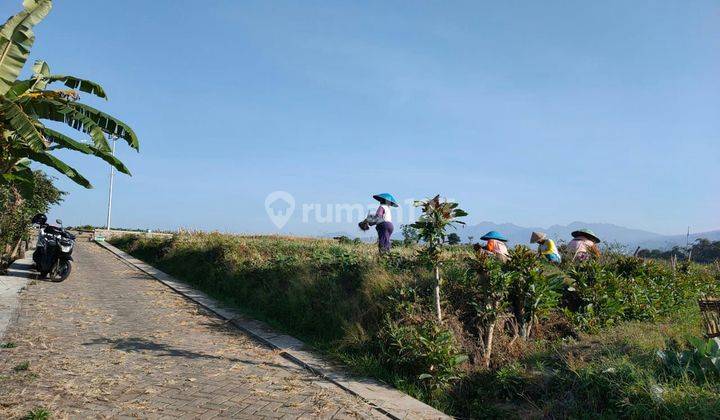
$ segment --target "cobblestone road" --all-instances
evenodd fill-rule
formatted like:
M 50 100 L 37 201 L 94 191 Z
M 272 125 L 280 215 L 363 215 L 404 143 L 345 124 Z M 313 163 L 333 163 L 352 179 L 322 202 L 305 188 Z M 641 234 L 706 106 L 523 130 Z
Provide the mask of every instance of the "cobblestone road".
M 254 341 L 142 273 L 126 265 L 98 246 L 88 242 L 78 242 L 75 257 L 77 262 L 70 278 L 61 284 L 35 280 L 23 295 L 19 320 L 11 325 L 3 341 L 13 343 L 15 348 L 0 348 L 0 418 L 20 417 L 39 407 L 50 410 L 55 418 L 119 417 L 164 418 L 288 418 L 383 418 L 366 404 L 331 384 L 316 377 Z

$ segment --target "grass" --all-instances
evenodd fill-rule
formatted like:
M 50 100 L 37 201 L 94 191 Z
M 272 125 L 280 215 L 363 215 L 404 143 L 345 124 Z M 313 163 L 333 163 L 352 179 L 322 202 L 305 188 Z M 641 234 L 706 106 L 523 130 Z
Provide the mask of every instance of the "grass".
M 25 362 L 22 362 L 13 367 L 13 370 L 16 372 L 26 371 L 29 369 L 30 365 L 31 364 L 27 361 L 23 361 Z
M 663 347 L 666 340 L 673 339 L 680 341 L 688 335 L 699 335 L 699 318 L 679 314 L 663 323 L 631 322 L 607 329 L 598 334 L 580 336 L 580 340 L 567 343 L 550 342 L 541 344 L 537 350 L 529 352 L 517 361 L 494 371 L 483 372 L 472 380 L 476 395 L 469 400 L 474 406 L 465 410 L 476 411 L 481 407 L 503 407 L 503 401 L 526 402 L 536 415 L 544 417 L 602 417 L 603 413 L 611 417 L 644 418 L 653 417 L 678 418 L 691 416 L 695 418 L 712 418 L 720 407 L 720 390 L 716 384 L 699 385 L 686 377 L 670 377 L 661 370 L 654 356 L 656 350 Z
M 445 302 L 447 313 L 445 327 L 452 330 L 456 347 L 470 356 L 471 363 L 466 363 L 449 387 L 429 388 L 408 365 L 427 355 L 424 348 L 400 348 L 398 353 L 389 352 L 381 333 L 389 314 L 402 313 L 409 325 L 432 316 L 424 299 L 431 273 L 418 267 L 413 248 L 397 248 L 388 258 L 378 258 L 375 246 L 368 244 L 340 244 L 331 240 L 193 233 L 167 238 L 126 236 L 112 239 L 113 244 L 156 267 L 199 288 L 213 297 L 304 341 L 348 365 L 355 372 L 382 380 L 446 412 L 463 417 L 580 417 L 584 418 L 647 417 L 712 417 L 720 407 L 720 389 L 717 383 L 697 383 L 686 377 L 673 377 L 665 373 L 658 364 L 655 354 L 669 339 L 681 343 L 689 336 L 699 336 L 701 323 L 697 307 L 691 299 L 649 321 L 613 321 L 612 325 L 603 324 L 574 335 L 547 333 L 532 340 L 511 342 L 499 338 L 491 370 L 480 368 L 471 361 L 477 358 L 477 337 L 460 322 L 449 302 Z M 446 283 L 463 274 L 463 267 L 445 266 Z M 469 254 L 465 247 L 453 247 L 450 258 Z M 702 282 L 720 280 L 703 272 Z M 405 357 L 404 364 L 387 357 Z M 566 323 L 570 322 L 559 313 L 554 315 Z M 407 342 L 408 337 L 398 336 L 399 343 Z M 421 297 L 413 304 L 413 292 Z
M 25 420 L 46 420 L 51 418 L 51 412 L 46 409 L 41 407 L 37 407 L 29 411 L 23 418 Z

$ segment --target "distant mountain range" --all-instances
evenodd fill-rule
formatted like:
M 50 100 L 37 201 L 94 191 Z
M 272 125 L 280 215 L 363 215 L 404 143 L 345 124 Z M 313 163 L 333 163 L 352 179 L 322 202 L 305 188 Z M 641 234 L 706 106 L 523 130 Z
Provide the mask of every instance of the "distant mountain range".
M 617 243 L 626 246 L 628 251 L 634 251 L 636 247 L 651 249 L 668 249 L 674 246 L 686 246 L 686 235 L 665 235 L 637 229 L 633 229 L 607 223 L 596 223 L 574 222 L 567 225 L 554 225 L 547 228 L 537 227 L 524 227 L 509 223 L 498 224 L 491 222 L 481 222 L 481 223 L 458 228 L 457 233 L 466 243 L 471 236 L 473 242 L 480 242 L 480 237 L 489 231 L 494 230 L 501 232 L 507 237 L 511 246 L 518 244 L 529 244 L 530 235 L 534 231 L 545 232 L 551 239 L 569 241 L 571 237 L 571 232 L 583 228 L 588 228 L 595 232 L 605 243 Z M 700 238 L 716 241 L 720 240 L 720 229 L 701 233 L 691 233 L 689 239 L 691 243 Z M 364 240 L 372 239 L 368 233 L 361 235 L 336 232 L 322 236 L 331 237 L 344 235 L 353 238 L 359 236 Z M 402 239 L 401 232 L 397 228 L 393 235 L 393 239 Z M 372 230 L 370 234 L 375 234 Z
M 668 249 L 674 246 L 686 246 L 686 235 L 665 235 L 637 229 L 633 229 L 607 223 L 597 223 L 573 222 L 567 225 L 554 225 L 547 228 L 518 226 L 510 223 L 499 224 L 491 222 L 483 222 L 478 224 L 459 229 L 458 234 L 465 240 L 472 235 L 474 241 L 478 241 L 480 237 L 490 230 L 496 230 L 507 236 L 511 245 L 523 243 L 527 244 L 533 231 L 545 232 L 551 239 L 568 241 L 571 237 L 571 232 L 583 228 L 588 228 L 595 232 L 605 243 L 620 243 L 632 251 L 637 247 L 652 249 Z M 720 240 L 720 230 L 698 233 L 691 233 L 689 239 L 691 243 L 699 238 L 705 238 L 711 240 Z

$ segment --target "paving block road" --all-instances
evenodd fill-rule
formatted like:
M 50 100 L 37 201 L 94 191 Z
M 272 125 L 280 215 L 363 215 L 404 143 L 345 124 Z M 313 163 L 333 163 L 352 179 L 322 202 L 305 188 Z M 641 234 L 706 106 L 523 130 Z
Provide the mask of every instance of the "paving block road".
M 76 261 L 71 277 L 61 284 L 34 279 L 22 295 L 19 318 L 10 325 L 0 343 L 0 418 L 21 418 L 31 410 L 41 408 L 49 410 L 54 418 L 193 418 L 276 419 L 323 418 L 327 419 L 386 418 L 363 401 L 285 359 L 138 270 L 130 267 L 94 243 L 78 241 L 74 256 Z

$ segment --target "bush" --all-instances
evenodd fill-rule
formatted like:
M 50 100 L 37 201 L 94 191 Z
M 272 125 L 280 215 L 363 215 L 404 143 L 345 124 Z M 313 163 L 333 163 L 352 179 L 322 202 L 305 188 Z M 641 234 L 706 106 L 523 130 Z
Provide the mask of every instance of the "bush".
M 720 378 L 720 338 L 714 338 L 707 340 L 695 337 L 690 337 L 688 343 L 690 348 L 686 350 L 682 350 L 678 348 L 677 344 L 672 341 L 668 341 L 666 349 L 657 351 L 657 356 L 659 361 L 666 372 L 672 376 L 687 376 L 698 382 L 705 382 L 709 380 L 716 380 Z
M 452 332 L 439 324 L 431 318 L 417 321 L 410 318 L 394 320 L 387 316 L 378 335 L 381 351 L 381 359 L 385 365 L 406 376 L 415 379 L 418 384 L 429 392 L 434 392 L 447 389 L 452 382 L 459 379 L 460 365 L 467 360 L 467 356 L 460 353 L 458 349 Z
M 437 278 L 414 247 L 401 247 L 379 257 L 375 245 L 312 239 L 232 236 L 215 233 L 182 233 L 170 238 L 127 236 L 110 240 L 128 252 L 285 331 L 334 354 L 363 373 L 377 376 L 424 400 L 464 417 L 506 415 L 509 401 L 526 416 L 574 417 L 599 415 L 624 416 L 687 414 L 694 404 L 705 404 L 702 408 L 716 407 L 719 394 L 704 380 L 684 381 L 683 376 L 701 377 L 693 373 L 674 374 L 673 368 L 659 368 L 654 352 L 662 343 L 658 325 L 638 322 L 681 320 L 681 332 L 695 332 L 690 325 L 699 324 L 697 313 L 696 299 L 700 293 L 717 294 L 720 282 L 720 269 L 689 264 L 684 270 L 674 270 L 666 263 L 613 254 L 591 262 L 565 262 L 559 267 L 547 264 L 527 247 L 516 247 L 506 263 L 463 246 L 447 247 L 441 260 L 444 292 L 441 303 L 445 315 L 442 322 L 437 321 L 434 290 Z M 638 330 L 626 335 L 623 343 L 593 341 L 609 331 L 622 331 L 624 325 L 635 325 Z M 667 350 L 666 359 L 676 358 L 683 367 L 689 356 Z M 490 363 L 491 330 L 495 334 L 496 350 Z M 594 335 L 582 335 L 575 349 L 576 328 Z M 662 385 L 662 397 L 653 389 Z M 634 352 L 632 360 L 625 355 Z
M 20 193 L 19 189 L 11 185 L 4 184 L 0 185 L 0 273 L 2 273 L 16 255 L 14 251 L 21 240 L 29 239 L 28 231 L 32 217 L 38 213 L 45 213 L 53 205 L 59 204 L 62 200 L 65 193 L 57 189 L 52 183 L 53 178 L 40 171 L 33 171 L 34 181 L 32 187 L 32 194 L 25 193 L 30 198 L 25 198 Z

